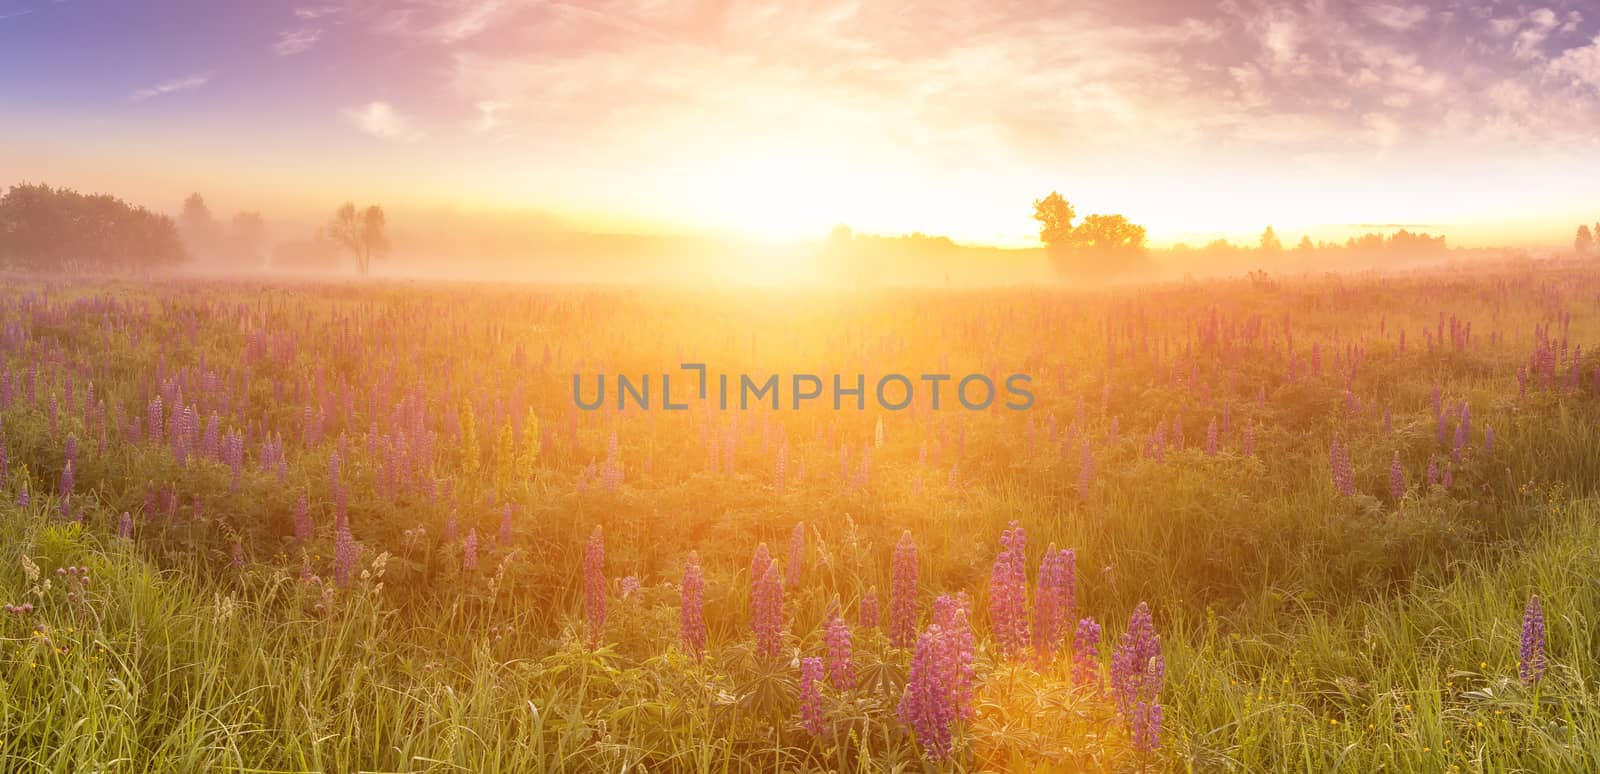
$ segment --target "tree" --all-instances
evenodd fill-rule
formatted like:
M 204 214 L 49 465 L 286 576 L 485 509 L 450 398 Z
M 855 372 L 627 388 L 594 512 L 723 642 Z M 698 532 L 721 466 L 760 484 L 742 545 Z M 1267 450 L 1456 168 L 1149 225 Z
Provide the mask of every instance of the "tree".
M 1075 209 L 1059 193 L 1052 191 L 1047 197 L 1035 201 L 1033 218 L 1040 222 L 1040 239 L 1048 248 L 1060 248 L 1070 245 L 1073 232 L 1073 220 L 1075 216 Z
M 191 194 L 184 200 L 178 222 L 182 237 L 192 252 L 204 257 L 211 256 L 219 245 L 219 230 L 210 210 L 202 195 L 197 192 Z
M 235 214 L 230 227 L 230 240 L 233 246 L 233 251 L 242 262 L 256 264 L 261 263 L 261 246 L 265 236 L 265 223 L 259 212 L 243 211 Z
M 378 206 L 374 205 L 358 211 L 353 203 L 347 202 L 336 211 L 327 229 L 329 235 L 334 241 L 354 255 L 359 273 L 365 275 L 369 273 L 371 262 L 374 258 L 382 258 L 387 254 L 390 244 L 385 232 L 386 220 L 383 210 Z
M 0 200 L 0 265 L 16 266 L 38 271 L 120 270 L 136 271 L 185 260 L 186 254 L 174 220 L 105 194 L 87 196 L 65 188 L 26 184 L 12 187 Z
M 1315 248 L 1308 235 L 1305 235 L 1295 248 L 1297 252 L 1304 253 L 1311 253 Z
M 1587 254 L 1594 246 L 1595 242 L 1595 238 L 1588 225 L 1580 225 L 1577 230 L 1574 244 L 1576 252 L 1580 255 Z
M 1272 226 L 1268 225 L 1259 238 L 1259 247 L 1262 252 L 1278 253 L 1282 251 L 1283 247 Z
M 1120 214 L 1106 215 L 1094 214 L 1086 217 L 1080 226 L 1073 231 L 1072 244 L 1081 251 L 1103 257 L 1133 256 L 1143 252 L 1146 235 L 1144 227 L 1132 223 Z

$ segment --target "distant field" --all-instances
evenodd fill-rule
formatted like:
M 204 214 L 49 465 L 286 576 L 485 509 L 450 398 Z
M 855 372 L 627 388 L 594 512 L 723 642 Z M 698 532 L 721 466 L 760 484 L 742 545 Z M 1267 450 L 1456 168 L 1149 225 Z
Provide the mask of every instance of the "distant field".
M 0 769 L 19 772 L 222 771 L 1572 771 L 1600 769 L 1600 500 L 1600 265 L 1529 263 L 1463 272 L 1198 282 L 1109 290 L 697 290 L 227 282 L 104 283 L 0 277 L 0 723 Z M 963 407 L 957 387 L 969 375 L 996 387 L 987 409 Z M 740 376 L 777 388 L 741 409 Z M 801 373 L 818 376 L 819 397 L 793 404 Z M 711 385 L 703 401 L 685 363 L 703 363 Z M 636 388 L 650 383 L 618 409 L 617 375 Z M 951 375 L 934 410 L 930 373 Z M 585 411 L 603 374 L 608 401 Z M 722 409 L 716 376 L 734 383 Z

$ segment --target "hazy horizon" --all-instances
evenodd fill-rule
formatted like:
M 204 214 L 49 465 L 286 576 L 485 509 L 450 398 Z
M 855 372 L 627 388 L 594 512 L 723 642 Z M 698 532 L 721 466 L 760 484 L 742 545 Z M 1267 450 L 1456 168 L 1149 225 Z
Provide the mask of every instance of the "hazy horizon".
M 175 212 L 186 194 L 201 191 L 217 212 L 262 211 L 273 229 L 314 227 L 343 200 L 382 203 L 399 231 L 445 212 L 491 220 L 535 219 L 558 232 L 692 236 L 788 243 L 821 239 L 837 223 L 871 234 L 926 233 L 973 245 L 1038 246 L 1029 203 L 1056 189 L 1087 213 L 1120 213 L 1147 227 L 1151 246 L 1251 241 L 1269 224 L 1287 239 L 1326 241 L 1399 228 L 1445 235 L 1453 246 L 1570 246 L 1574 224 L 1596 220 L 1585 199 L 1600 170 L 1600 17 L 1573 3 L 1123 3 L 897 6 L 836 3 L 801 11 L 764 3 L 539 3 L 508 0 L 223 4 L 0 0 L 0 66 L 23 75 L 0 80 L 10 119 L 0 130 L 0 165 L 9 179 L 111 193 L 162 212 Z

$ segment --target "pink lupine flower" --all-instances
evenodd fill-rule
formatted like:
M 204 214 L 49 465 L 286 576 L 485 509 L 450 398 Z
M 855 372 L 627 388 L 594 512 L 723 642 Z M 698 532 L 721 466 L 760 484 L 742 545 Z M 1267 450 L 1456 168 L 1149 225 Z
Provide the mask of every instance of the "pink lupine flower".
M 783 632 L 782 609 L 783 587 L 777 562 L 769 559 L 766 571 L 759 577 L 752 589 L 751 612 L 752 629 L 755 635 L 758 655 L 770 659 L 776 659 L 781 652 Z
M 312 539 L 314 526 L 308 511 L 308 503 L 306 494 L 302 492 L 299 496 L 295 505 L 294 520 L 295 539 L 302 544 Z
M 1027 617 L 1026 534 L 1018 522 L 1014 521 L 1001 537 L 1002 548 L 993 565 L 990 588 L 990 618 L 1000 652 L 1007 657 L 1015 656 L 1028 646 L 1029 630 Z
M 352 578 L 359 551 L 358 547 L 346 523 L 336 531 L 334 556 L 334 578 L 337 585 L 344 588 Z
M 970 598 L 964 591 L 956 595 L 942 595 L 934 601 L 932 623 L 937 624 L 948 642 L 951 675 L 950 687 L 957 716 L 964 719 L 971 719 L 975 710 L 974 701 L 976 636 L 969 622 Z
M 825 723 L 821 704 L 820 685 L 823 675 L 823 663 L 820 657 L 806 657 L 801 659 L 800 704 L 800 712 L 803 725 L 811 736 L 821 736 L 825 730 Z
M 1075 556 L 1071 550 L 1057 550 L 1052 543 L 1047 549 L 1042 559 L 1036 583 L 1033 613 L 1033 630 L 1035 654 L 1043 662 L 1050 662 L 1070 620 L 1073 606 Z
M 876 587 L 872 587 L 861 599 L 858 606 L 858 612 L 859 626 L 866 629 L 874 629 L 879 627 L 879 604 Z
M 826 665 L 829 682 L 836 689 L 842 691 L 854 690 L 856 683 L 856 676 L 853 660 L 851 631 L 848 624 L 835 612 L 826 624 L 824 636 L 827 649 Z
M 117 535 L 122 539 L 131 539 L 133 531 L 133 520 L 128 511 L 123 511 L 119 519 Z
M 604 549 L 602 528 L 597 525 L 592 532 L 586 544 L 584 559 L 585 610 L 587 619 L 589 644 L 592 649 L 598 647 L 603 637 L 606 618 L 606 579 L 604 573 Z
M 1100 625 L 1091 617 L 1085 617 L 1078 622 L 1074 637 L 1073 650 L 1073 682 L 1078 685 L 1090 685 L 1098 692 L 1100 688 L 1099 647 L 1102 630 Z
M 707 630 L 704 618 L 704 581 L 697 552 L 691 552 L 687 560 L 681 588 L 680 619 L 681 640 L 684 649 L 698 659 L 703 656 L 707 638 Z
M 904 531 L 894 551 L 892 566 L 892 581 L 890 605 L 890 642 L 896 647 L 905 648 L 911 645 L 916 634 L 917 612 L 918 557 L 916 545 L 910 531 Z

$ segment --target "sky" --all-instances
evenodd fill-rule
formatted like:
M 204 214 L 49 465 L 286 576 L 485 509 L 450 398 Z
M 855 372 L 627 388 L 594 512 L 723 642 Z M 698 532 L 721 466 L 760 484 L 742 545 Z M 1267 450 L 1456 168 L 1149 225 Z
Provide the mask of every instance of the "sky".
M 1577 223 L 1600 221 L 1600 4 L 1547 1 L 1326 2 L 1130 0 L 1065 2 L 849 2 L 434 0 L 291 2 L 0 0 L 0 184 L 26 180 L 108 192 L 168 212 L 197 189 L 219 210 L 260 209 L 271 217 L 314 219 L 346 199 L 382 202 L 393 211 L 537 212 L 590 231 L 724 233 L 765 238 L 819 238 L 837 223 L 875 234 L 921 232 L 1005 247 L 1037 244 L 1031 201 L 1058 190 L 1083 214 L 1114 211 L 1147 226 L 1154 244 L 1252 239 L 1269 223 L 1288 241 L 1404 227 L 1449 235 L 1452 245 L 1569 244 Z

